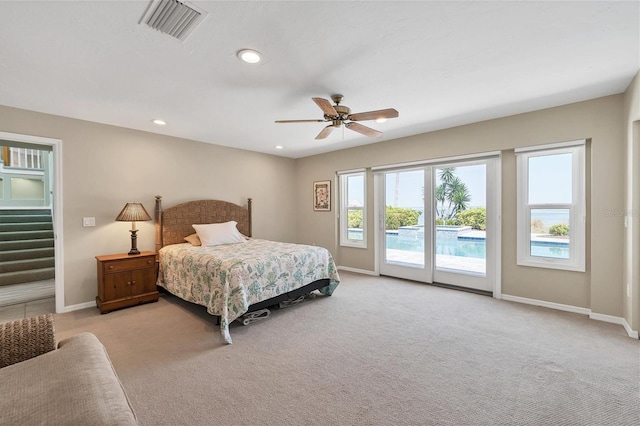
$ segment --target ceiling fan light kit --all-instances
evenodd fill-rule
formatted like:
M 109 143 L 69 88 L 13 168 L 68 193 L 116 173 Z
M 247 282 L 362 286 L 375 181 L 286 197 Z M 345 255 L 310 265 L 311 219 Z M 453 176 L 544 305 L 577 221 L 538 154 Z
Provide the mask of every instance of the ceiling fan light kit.
M 363 125 L 356 122 L 361 121 L 374 120 L 378 122 L 382 122 L 389 118 L 395 118 L 399 116 L 398 110 L 391 108 L 351 114 L 350 108 L 341 104 L 343 97 L 341 94 L 335 94 L 330 97 L 336 105 L 332 105 L 327 99 L 316 97 L 311 98 L 324 113 L 324 119 L 283 120 L 276 120 L 275 123 L 294 123 L 317 122 L 331 122 L 314 139 L 324 139 L 332 132 L 334 128 L 344 125 L 348 129 L 355 131 L 369 137 L 378 137 L 382 135 L 382 132 Z

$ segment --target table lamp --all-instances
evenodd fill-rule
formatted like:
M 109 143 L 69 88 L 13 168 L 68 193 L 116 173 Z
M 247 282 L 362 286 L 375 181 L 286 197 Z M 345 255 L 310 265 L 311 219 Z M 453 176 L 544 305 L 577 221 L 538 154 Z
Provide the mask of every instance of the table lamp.
M 133 255 L 140 254 L 140 252 L 137 248 L 137 236 L 136 221 L 146 221 L 151 220 L 151 218 L 141 203 L 128 202 L 124 207 L 117 217 L 116 221 L 128 221 L 132 222 L 131 237 L 131 249 L 128 254 Z

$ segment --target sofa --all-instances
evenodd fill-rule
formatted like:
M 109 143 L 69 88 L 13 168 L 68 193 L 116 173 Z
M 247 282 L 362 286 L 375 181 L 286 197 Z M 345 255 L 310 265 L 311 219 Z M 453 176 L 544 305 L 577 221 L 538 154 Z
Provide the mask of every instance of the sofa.
M 94 334 L 82 333 L 55 343 L 54 315 L 48 314 L 16 321 L 0 324 L 0 425 L 138 425 L 134 411 L 104 347 Z

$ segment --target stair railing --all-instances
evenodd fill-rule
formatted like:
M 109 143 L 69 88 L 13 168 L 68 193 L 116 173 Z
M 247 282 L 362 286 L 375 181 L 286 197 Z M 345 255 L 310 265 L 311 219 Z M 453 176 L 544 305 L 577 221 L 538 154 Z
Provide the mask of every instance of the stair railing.
M 0 161 L 0 207 L 5 207 L 48 206 L 50 197 L 48 177 L 46 173 L 47 163 L 47 152 L 34 149 L 2 146 L 1 151 L 2 161 Z

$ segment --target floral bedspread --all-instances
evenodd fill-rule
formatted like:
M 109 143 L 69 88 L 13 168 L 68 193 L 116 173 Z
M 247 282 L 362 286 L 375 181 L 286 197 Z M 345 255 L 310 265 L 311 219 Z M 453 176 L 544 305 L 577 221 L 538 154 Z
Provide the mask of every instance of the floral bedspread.
M 222 335 L 227 343 L 233 343 L 229 331 L 229 324 L 247 311 L 250 305 L 279 295 L 298 288 L 320 279 L 330 279 L 330 284 L 318 290 L 323 294 L 331 295 L 340 281 L 334 261 L 328 250 L 320 247 L 255 239 L 251 239 L 244 243 L 232 244 L 210 247 L 194 246 L 188 243 L 165 246 L 159 251 L 160 271 L 157 284 L 177 296 L 187 301 L 205 306 L 210 314 L 220 316 L 220 324 Z

